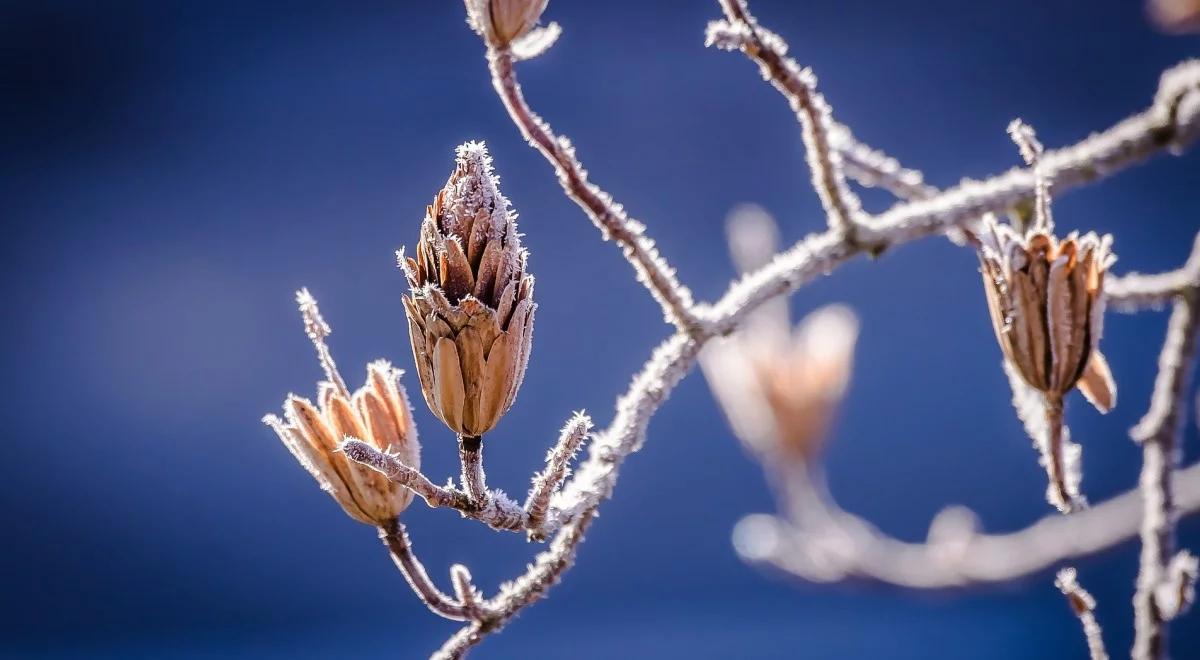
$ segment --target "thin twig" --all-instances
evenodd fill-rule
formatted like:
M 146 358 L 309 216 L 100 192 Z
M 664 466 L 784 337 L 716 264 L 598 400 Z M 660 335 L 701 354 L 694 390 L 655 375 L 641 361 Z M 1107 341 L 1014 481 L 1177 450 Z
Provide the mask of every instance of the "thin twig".
M 786 55 L 787 44 L 775 34 L 759 26 L 743 0 L 718 0 L 729 22 L 715 22 L 709 26 L 706 43 L 729 49 L 737 48 L 759 65 L 764 79 L 771 83 L 787 100 L 800 121 L 814 188 L 826 213 L 829 227 L 853 240 L 856 227 L 863 214 L 861 202 L 846 183 L 841 152 L 831 147 L 830 134 L 834 127 L 829 105 L 816 88 L 816 77 L 810 69 L 802 67 Z
M 305 331 L 317 352 L 319 363 L 325 373 L 327 381 L 331 383 L 342 397 L 349 398 L 350 394 L 346 384 L 338 370 L 325 340 L 331 333 L 331 329 L 320 313 L 317 302 L 307 288 L 302 288 L 296 294 L 296 301 L 302 316 Z
M 832 199 L 831 230 L 808 237 L 764 267 L 740 280 L 702 316 L 698 315 L 689 294 L 643 232 L 645 228 L 628 217 L 610 196 L 589 182 L 568 141 L 557 136 L 526 104 L 515 76 L 511 53 L 489 49 L 488 60 L 495 88 L 524 137 L 552 163 L 568 196 L 581 206 L 606 237 L 611 237 L 621 246 L 643 282 L 659 302 L 668 318 L 681 330 L 659 346 L 617 404 L 617 413 L 609 427 L 595 436 L 586 462 L 552 499 L 546 527 L 556 520 L 562 523 L 551 546 L 530 569 L 486 605 L 492 613 L 456 633 L 436 657 L 459 658 L 487 633 L 504 625 L 518 610 L 539 599 L 570 565 L 576 549 L 601 502 L 612 493 L 622 462 L 642 446 L 649 420 L 696 361 L 699 350 L 708 339 L 731 331 L 752 311 L 771 298 L 793 290 L 860 253 L 864 244 L 878 250 L 950 230 L 987 212 L 1001 212 L 1034 197 L 1032 172 L 1021 168 L 986 181 L 966 183 L 943 193 L 895 207 L 877 217 L 859 219 L 837 162 L 840 157 L 827 143 L 816 149 L 818 188 Z M 1200 133 L 1200 113 L 1191 110 L 1200 82 L 1200 64 L 1186 64 L 1167 74 L 1153 108 L 1073 147 L 1046 154 L 1041 165 L 1057 192 L 1106 176 L 1168 147 L 1180 149 Z M 398 461 L 347 445 L 347 455 L 401 479 L 430 502 L 454 507 L 462 493 L 439 488 L 396 467 Z M 775 56 L 782 58 L 783 40 L 762 38 L 767 33 L 758 27 L 751 35 Z M 749 16 L 741 2 L 721 0 L 732 15 L 746 23 Z M 857 242 L 848 241 L 847 222 L 853 223 Z M 813 132 L 828 140 L 828 124 Z M 527 520 L 517 515 L 518 528 Z
M 679 282 L 673 269 L 659 253 L 653 241 L 644 235 L 645 226 L 629 217 L 622 206 L 614 201 L 610 194 L 589 181 L 586 171 L 575 155 L 574 148 L 567 139 L 556 135 L 549 124 L 532 111 L 525 100 L 514 69 L 514 56 L 509 52 L 489 48 L 487 57 L 494 87 L 523 137 L 547 159 L 554 168 L 564 192 L 582 208 L 606 239 L 611 238 L 622 247 L 626 259 L 633 265 L 639 281 L 645 285 L 662 307 L 667 319 L 685 332 L 694 332 L 702 323 L 694 313 L 691 292 Z
M 461 629 L 449 638 L 440 649 L 430 656 L 430 660 L 460 660 L 465 657 L 471 648 L 482 640 L 482 625 L 476 621 Z
M 1105 648 L 1102 632 L 1094 613 L 1096 605 L 1095 600 L 1090 593 L 1078 583 L 1076 570 L 1072 568 L 1064 568 L 1058 572 L 1055 585 L 1067 599 L 1072 610 L 1080 621 L 1083 628 L 1091 660 L 1108 660 L 1109 656 Z
M 1092 135 L 1074 145 L 1045 153 L 1040 161 L 1046 177 L 1052 182 L 1051 193 L 1056 195 L 1083 184 L 1097 181 L 1169 148 L 1182 149 L 1200 134 L 1200 112 L 1183 115 L 1173 109 L 1200 100 L 1200 59 L 1183 63 L 1165 73 L 1153 106 L 1107 130 Z M 1035 178 L 1029 169 L 1018 168 L 982 181 L 968 181 L 927 199 L 902 203 L 881 214 L 864 219 L 858 235 L 860 244 L 877 244 L 892 247 L 962 226 L 988 213 L 1002 213 L 1034 198 Z M 724 297 L 710 307 L 707 314 L 714 333 L 721 334 L 731 331 L 748 311 L 764 301 L 792 290 L 798 286 L 797 272 L 809 269 L 813 259 L 820 259 L 826 271 L 858 253 L 859 249 L 843 245 L 834 237 L 814 233 L 767 266 L 738 280 Z
M 703 332 L 669 337 L 657 348 L 617 404 L 617 414 L 607 429 L 595 435 L 587 459 L 552 501 L 552 518 L 573 522 L 581 516 L 592 515 L 615 486 L 620 465 L 643 444 L 648 422 L 684 375 L 694 366 L 699 350 L 706 340 L 731 331 L 751 312 L 770 299 L 793 290 L 858 254 L 860 249 L 848 244 L 841 236 L 828 232 L 809 236 L 764 267 L 740 279 L 711 309 Z M 1172 144 L 1173 138 L 1194 137 L 1200 117 L 1191 117 L 1183 128 L 1160 116 L 1157 107 L 1063 151 L 1047 153 L 1043 160 L 1059 191 L 1112 173 Z M 876 228 L 892 247 L 937 233 L 990 211 L 998 211 L 1033 198 L 1032 176 L 1027 170 L 1014 170 L 995 181 L 967 184 L 928 200 L 906 204 L 889 211 L 892 219 Z M 509 83 L 504 82 L 502 72 L 493 67 L 494 86 L 503 94 Z M 1096 168 L 1084 158 L 1090 154 L 1102 159 L 1102 167 Z M 456 639 L 483 635 L 482 630 L 456 635 Z M 1200 65 L 1188 78 L 1200 85 Z M 559 540 L 573 528 L 569 525 L 558 532 Z M 521 107 L 532 116 L 522 99 Z
M 581 412 L 575 414 L 562 429 L 559 440 L 547 456 L 547 465 L 545 470 L 535 475 L 530 493 L 524 507 L 528 517 L 527 524 L 534 539 L 541 540 L 546 537 L 543 528 L 549 508 L 551 497 L 569 473 L 569 464 L 592 427 L 591 419 Z
M 488 499 L 488 505 L 483 508 L 477 507 L 466 493 L 450 487 L 440 487 L 434 484 L 423 474 L 406 465 L 397 458 L 389 455 L 362 441 L 352 439 L 346 441 L 341 448 L 350 459 L 379 471 L 392 481 L 408 488 L 421 497 L 433 508 L 450 508 L 458 511 L 465 517 L 481 521 L 495 529 L 507 531 L 518 531 L 526 529 L 526 516 L 519 506 L 497 493 L 491 493 Z
M 1040 161 L 1044 176 L 1051 182 L 1050 193 L 1056 196 L 1069 189 L 1097 181 L 1165 149 L 1182 150 L 1200 135 L 1200 60 L 1189 60 L 1164 73 L 1153 105 L 1147 110 L 1123 121 L 1108 130 L 1092 135 L 1073 146 L 1046 152 Z M 941 232 L 987 213 L 1003 213 L 1033 198 L 1036 184 L 1032 171 L 1024 168 L 1015 168 L 1003 174 L 980 182 L 965 182 L 932 198 L 902 204 L 866 220 L 860 238 L 865 241 Z
M 841 154 L 846 175 L 865 187 L 877 187 L 886 190 L 899 199 L 909 201 L 929 198 L 939 193 L 939 189 L 925 182 L 921 171 L 904 167 L 899 161 L 885 153 L 858 141 L 848 127 L 835 123 L 831 128 L 829 136 L 831 146 Z
M 1167 569 L 1173 555 L 1177 505 L 1173 500 L 1172 478 L 1178 465 L 1187 389 L 1196 349 L 1197 334 L 1200 330 L 1200 289 L 1192 288 L 1176 299 L 1158 364 L 1159 368 L 1148 412 L 1131 432 L 1132 437 L 1143 445 L 1143 463 L 1140 485 L 1144 506 L 1141 533 L 1142 546 L 1134 605 L 1135 611 L 1135 640 L 1132 654 L 1135 660 L 1157 660 L 1167 655 L 1167 621 L 1156 600 L 1156 593 L 1167 578 Z

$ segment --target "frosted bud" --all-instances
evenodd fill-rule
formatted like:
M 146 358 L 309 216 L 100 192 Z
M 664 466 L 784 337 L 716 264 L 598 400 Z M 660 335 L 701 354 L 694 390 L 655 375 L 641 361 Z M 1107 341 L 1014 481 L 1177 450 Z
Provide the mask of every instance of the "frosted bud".
M 534 278 L 526 273 L 527 254 L 520 243 L 513 210 L 501 194 L 484 144 L 471 142 L 457 148 L 456 168 L 425 214 L 415 258 L 400 257 L 411 291 L 404 298 L 413 353 L 425 400 L 430 408 L 456 435 L 476 438 L 493 428 L 512 404 L 523 379 L 530 352 L 535 305 L 532 299 Z
M 304 290 L 298 296 L 306 328 L 317 349 L 328 379 L 318 384 L 318 400 L 316 405 L 304 398 L 289 394 L 283 406 L 284 416 L 268 415 L 263 419 L 300 463 L 353 519 L 380 527 L 395 519 L 412 501 L 413 493 L 405 487 L 391 482 L 381 473 L 350 460 L 338 448 L 345 439 L 358 439 L 397 458 L 416 470 L 420 465 L 420 449 L 408 399 L 399 381 L 402 372 L 383 360 L 368 364 L 366 384 L 353 393 L 348 392 L 329 355 L 324 340 L 330 329 L 321 318 L 314 299 Z

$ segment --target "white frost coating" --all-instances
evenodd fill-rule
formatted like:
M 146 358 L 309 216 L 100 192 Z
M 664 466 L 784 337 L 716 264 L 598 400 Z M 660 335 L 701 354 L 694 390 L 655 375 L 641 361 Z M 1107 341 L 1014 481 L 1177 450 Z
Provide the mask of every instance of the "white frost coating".
M 561 27 L 557 22 L 552 22 L 546 26 L 535 28 L 512 44 L 510 48 L 517 60 L 528 60 L 541 55 L 554 45 L 561 34 Z
M 806 130 L 806 146 L 821 200 L 835 206 L 828 219 L 833 230 L 811 235 L 733 285 L 722 298 L 709 307 L 698 307 L 639 223 L 628 217 L 622 207 L 589 181 L 572 148 L 528 107 L 515 77 L 512 53 L 489 51 L 494 86 L 525 138 L 552 163 L 566 194 L 579 204 L 605 237 L 615 240 L 678 331 L 659 346 L 617 404 L 616 414 L 608 428 L 596 434 L 587 459 L 552 500 L 545 531 L 558 530 L 547 551 L 539 555 L 527 573 L 505 586 L 497 597 L 485 603 L 475 620 L 449 640 L 437 657 L 459 658 L 485 635 L 503 626 L 519 609 L 539 599 L 571 563 L 576 549 L 602 500 L 612 493 L 621 463 L 642 445 L 649 420 L 696 360 L 701 347 L 711 339 L 736 329 L 767 300 L 790 292 L 860 253 L 894 247 L 921 237 L 943 233 L 972 222 L 987 212 L 1002 212 L 1033 197 L 1033 173 L 1021 168 L 982 182 L 968 182 L 939 195 L 919 186 L 920 179 L 879 159 L 866 147 L 846 140 L 846 153 L 869 150 L 855 161 L 833 145 L 836 129 L 821 98 L 813 102 L 813 77 L 782 56 L 787 47 L 776 34 L 749 29 L 740 36 L 717 34 L 727 45 L 743 48 L 753 39 L 760 53 L 780 62 L 760 62 L 769 79 L 787 95 L 802 120 L 815 118 L 813 131 Z M 1072 147 L 1045 154 L 1043 165 L 1057 192 L 1101 178 L 1161 150 L 1166 143 L 1181 149 L 1200 132 L 1200 112 L 1184 111 L 1196 104 L 1200 67 L 1190 66 L 1173 71 L 1150 110 Z M 843 163 L 848 171 L 897 178 L 916 199 L 871 218 L 864 215 L 844 181 Z M 877 567 L 887 554 L 866 554 L 853 545 L 872 529 L 864 521 L 821 535 L 819 565 L 828 575 L 845 566 L 869 564 Z M 1066 522 L 1092 512 L 1083 512 L 1037 536 L 1042 555 L 1067 556 L 1081 543 Z M 750 26 L 743 1 L 721 0 L 730 20 Z M 1097 533 L 1092 526 L 1087 544 L 1113 544 L 1121 531 Z M 430 492 L 454 508 L 457 494 L 448 489 Z M 988 576 L 992 567 L 984 560 L 974 568 Z M 910 563 L 900 562 L 895 569 L 911 569 Z
M 831 108 L 817 88 L 817 78 L 810 68 L 803 67 L 787 56 L 787 44 L 782 38 L 770 31 L 760 27 L 742 0 L 719 0 L 727 20 L 710 23 L 705 43 L 726 49 L 739 49 L 759 65 L 762 76 L 787 99 L 801 125 L 806 157 L 812 177 L 812 183 L 825 211 L 830 228 L 852 239 L 864 214 L 860 200 L 846 183 L 842 153 L 832 147 L 830 135 L 834 128 Z

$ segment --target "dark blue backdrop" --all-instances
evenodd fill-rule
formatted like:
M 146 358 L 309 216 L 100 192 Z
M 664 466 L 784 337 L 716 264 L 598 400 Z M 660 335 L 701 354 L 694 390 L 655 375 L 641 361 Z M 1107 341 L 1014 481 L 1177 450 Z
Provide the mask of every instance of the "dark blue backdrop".
M 393 248 L 414 243 L 422 210 L 450 171 L 453 146 L 468 139 L 487 139 L 526 232 L 541 305 L 532 362 L 518 403 L 488 441 L 492 483 L 520 494 L 569 411 L 585 407 L 606 423 L 614 397 L 668 330 L 620 256 L 561 193 L 542 159 L 521 142 L 488 85 L 480 43 L 465 27 L 460 2 L 298 0 L 290 2 L 4 2 L 0 24 L 3 64 L 3 353 L 4 478 L 0 480 L 0 653 L 24 657 L 422 657 L 455 628 L 425 612 L 390 564 L 371 530 L 348 519 L 257 421 L 291 390 L 309 394 L 319 373 L 291 302 L 292 290 L 306 284 L 322 302 L 342 370 L 356 382 L 366 361 L 383 355 L 411 367 Z M 566 582 L 478 652 L 482 658 L 1083 658 L 1083 638 L 1047 573 L 1008 587 L 953 594 L 915 594 L 874 587 L 793 585 L 743 566 L 732 553 L 728 531 L 741 515 L 771 507 L 758 471 L 732 440 L 701 378 L 691 376 L 655 420 L 646 449 L 630 461 Z M 1149 104 L 1160 70 L 1197 51 L 1197 39 L 1156 35 L 1136 2 L 758 1 L 755 8 L 817 72 L 838 116 L 867 141 L 922 169 L 939 186 L 1000 171 L 1019 160 L 1003 129 L 1019 114 L 1052 146 L 1074 141 Z M 789 240 L 820 227 L 819 207 L 808 187 L 798 129 L 785 104 L 741 56 L 702 49 L 703 27 L 718 13 L 713 1 L 552 1 L 547 16 L 566 28 L 558 46 L 521 70 L 531 103 L 575 141 L 594 176 L 642 219 L 701 298 L 717 297 L 732 274 L 723 243 L 722 216 L 735 202 L 757 201 L 778 215 Z M 972 506 L 992 531 L 1015 529 L 1046 513 L 1043 476 L 1010 408 L 972 254 L 933 239 L 848 266 L 795 296 L 800 312 L 832 300 L 854 304 L 864 321 L 855 379 L 829 458 L 831 486 L 845 505 L 904 538 L 921 538 L 932 515 L 950 502 Z M 1115 232 L 1120 271 L 1172 268 L 1183 260 L 1199 224 L 1200 159 L 1163 158 L 1057 203 L 1060 226 Z M 1104 345 L 1120 384 L 1121 405 L 1105 419 L 1073 398 L 1068 418 L 1085 447 L 1085 490 L 1096 500 L 1133 486 L 1140 456 L 1125 434 L 1146 405 L 1165 315 L 1110 316 Z M 439 580 L 452 562 L 467 562 L 488 590 L 522 568 L 537 548 L 417 504 L 408 513 L 418 550 Z M 1129 648 L 1136 548 L 1130 545 L 1078 563 L 1114 653 Z M 455 470 L 454 441 L 417 399 L 426 468 L 435 477 Z M 1176 657 L 1200 657 L 1200 619 L 1194 614 L 1174 627 Z M 698 489 L 703 509 L 679 515 L 676 499 Z M 1200 523 L 1184 522 L 1182 540 L 1200 550 Z M 1197 434 L 1189 429 L 1187 458 L 1195 458 Z

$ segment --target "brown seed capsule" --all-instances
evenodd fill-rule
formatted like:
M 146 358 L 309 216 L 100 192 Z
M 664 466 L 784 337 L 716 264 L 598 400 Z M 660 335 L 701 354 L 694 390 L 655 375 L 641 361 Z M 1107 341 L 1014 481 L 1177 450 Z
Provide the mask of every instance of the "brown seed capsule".
M 529 33 L 536 25 L 549 0 L 465 0 L 469 21 L 473 29 L 487 40 L 493 47 L 504 48 Z
M 343 508 L 347 514 L 363 523 L 380 526 L 394 519 L 412 502 L 413 492 L 389 480 L 381 473 L 349 460 L 338 448 L 346 438 L 356 438 L 392 455 L 414 469 L 420 467 L 420 449 L 408 399 L 399 381 L 402 372 L 381 359 L 368 365 L 366 384 L 352 394 L 347 391 L 323 341 L 329 331 L 308 291 L 301 291 L 298 296 L 307 329 L 316 346 L 328 379 L 318 384 L 318 404 L 291 394 L 284 403 L 284 419 L 269 414 L 262 420 L 272 428 L 298 461 Z
M 1023 235 L 989 217 L 980 238 L 979 254 L 986 295 L 995 333 L 1006 359 L 1026 383 L 1053 399 L 1059 399 L 1076 386 L 1099 411 L 1106 412 L 1115 404 L 1116 388 L 1106 361 L 1098 349 L 1103 320 L 1103 279 L 1114 258 L 1110 252 L 1111 236 L 1098 237 L 1094 232 L 1079 237 L 1075 232 L 1060 241 L 1044 229 L 1034 229 Z
M 455 170 L 427 210 L 414 258 L 399 257 L 410 286 L 410 294 L 404 298 L 414 358 L 426 401 L 432 411 L 456 434 L 477 438 L 494 427 L 513 402 L 522 381 L 530 351 L 535 308 L 532 297 L 534 278 L 525 272 L 527 253 L 521 246 L 513 212 L 499 191 L 484 144 L 471 142 L 458 147 Z
M 709 346 L 701 356 L 704 373 L 735 433 L 749 448 L 758 453 L 807 462 L 814 461 L 823 448 L 835 413 L 842 399 L 849 381 L 858 329 L 857 319 L 850 309 L 841 305 L 830 305 L 808 315 L 782 345 L 753 326 L 739 334 Z

